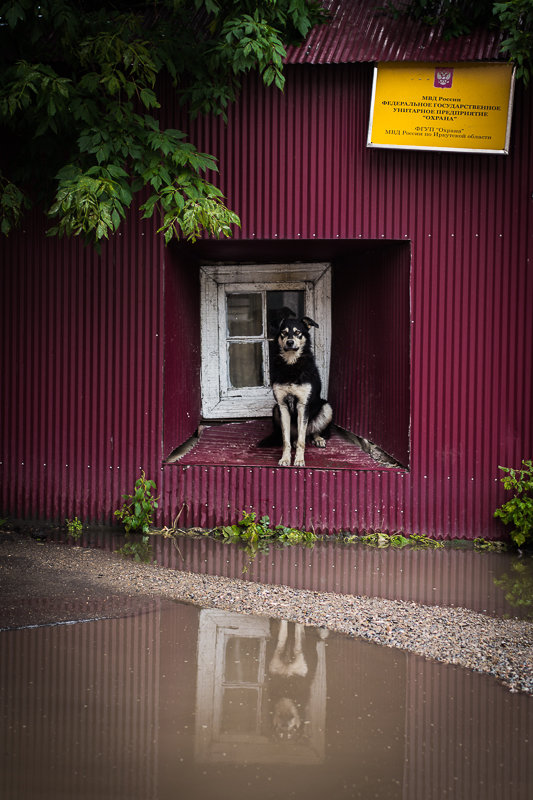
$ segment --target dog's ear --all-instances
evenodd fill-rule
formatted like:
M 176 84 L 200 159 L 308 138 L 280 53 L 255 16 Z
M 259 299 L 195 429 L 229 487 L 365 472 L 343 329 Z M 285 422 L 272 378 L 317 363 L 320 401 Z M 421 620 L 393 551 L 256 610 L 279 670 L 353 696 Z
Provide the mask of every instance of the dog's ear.
M 306 326 L 308 330 L 313 326 L 314 327 L 318 328 L 319 326 L 314 320 L 307 316 L 303 317 L 302 316 L 302 321 Z
M 286 325 L 287 321 L 287 319 L 286 317 L 282 317 L 284 318 L 280 321 L 278 329 L 278 333 L 282 333 L 281 332 Z

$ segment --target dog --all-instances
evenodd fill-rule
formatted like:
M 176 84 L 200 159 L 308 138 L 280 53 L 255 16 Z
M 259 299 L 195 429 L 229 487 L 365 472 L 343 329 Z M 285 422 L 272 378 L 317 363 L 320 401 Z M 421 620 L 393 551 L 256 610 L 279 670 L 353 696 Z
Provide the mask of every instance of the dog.
M 259 446 L 268 446 L 281 443 L 283 448 L 281 458 L 278 462 L 280 466 L 291 466 L 291 441 L 295 439 L 296 445 L 294 467 L 305 467 L 305 448 L 308 437 L 316 447 L 325 447 L 333 417 L 333 412 L 329 403 L 321 397 L 321 381 L 312 350 L 310 332 L 311 327 L 319 327 L 317 323 L 308 316 L 298 318 L 286 318 L 281 321 L 271 356 L 270 365 L 270 379 L 276 404 L 273 409 L 272 417 L 274 430 L 272 435 L 261 442 Z

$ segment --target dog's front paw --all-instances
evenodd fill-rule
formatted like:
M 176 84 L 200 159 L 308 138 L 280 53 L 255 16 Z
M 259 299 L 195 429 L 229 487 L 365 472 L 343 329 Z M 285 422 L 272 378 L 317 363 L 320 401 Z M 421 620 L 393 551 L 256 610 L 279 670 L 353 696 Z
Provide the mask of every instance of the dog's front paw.
M 291 462 L 290 451 L 289 454 L 284 453 L 278 463 L 279 466 L 290 466 Z
M 294 466 L 297 467 L 305 467 L 305 463 L 304 456 L 302 453 L 301 455 L 297 454 L 295 457 L 294 462 Z
M 326 441 L 323 437 L 319 436 L 315 436 L 313 440 L 313 442 L 316 447 L 325 448 L 326 446 Z

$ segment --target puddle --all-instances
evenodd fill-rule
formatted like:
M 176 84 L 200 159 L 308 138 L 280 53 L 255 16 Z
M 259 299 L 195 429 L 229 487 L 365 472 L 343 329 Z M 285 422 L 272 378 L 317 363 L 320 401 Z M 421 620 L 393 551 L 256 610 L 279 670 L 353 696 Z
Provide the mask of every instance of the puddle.
M 533 556 L 530 552 L 519 556 L 515 552 L 475 551 L 469 543 L 447 543 L 443 549 L 377 548 L 359 544 L 345 544 L 335 538 L 319 540 L 313 547 L 271 547 L 268 552 L 258 552 L 253 560 L 238 544 L 228 544 L 208 536 L 180 536 L 175 539 L 153 536 L 153 558 L 159 565 L 176 570 L 232 578 L 322 592 L 332 592 L 414 602 L 423 604 L 461 607 L 497 616 L 533 618 Z M 95 529 L 84 535 L 83 546 L 116 551 L 123 543 L 123 538 L 115 533 Z
M 446 548 L 434 550 L 381 549 L 360 545 L 344 545 L 336 541 L 321 540 L 311 548 L 299 547 L 273 548 L 267 553 L 258 553 L 252 561 L 241 548 L 206 537 L 199 538 L 181 537 L 175 542 L 157 536 L 154 541 L 154 555 L 159 564 L 174 569 L 233 578 L 239 578 L 269 584 L 284 584 L 294 588 L 417 602 L 422 604 L 455 606 L 500 616 L 533 617 L 533 559 L 530 555 L 519 558 L 511 552 L 477 552 L 470 548 Z
M 202 800 L 358 798 L 522 800 L 530 797 L 533 782 L 531 697 L 511 693 L 491 678 L 313 628 L 300 629 L 294 624 L 169 602 L 127 618 L 0 632 L 0 769 L 3 799 L 173 800 L 177 797 L 196 797 Z

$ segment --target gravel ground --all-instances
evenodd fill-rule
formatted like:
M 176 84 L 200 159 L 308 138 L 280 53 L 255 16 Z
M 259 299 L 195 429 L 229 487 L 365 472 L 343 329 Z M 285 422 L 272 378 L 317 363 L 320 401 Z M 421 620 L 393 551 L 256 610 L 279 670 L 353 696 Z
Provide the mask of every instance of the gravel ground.
M 41 543 L 12 534 L 0 534 L 0 630 L 70 620 L 103 618 L 134 613 L 163 599 L 184 601 L 203 607 L 218 608 L 244 613 L 287 619 L 357 637 L 382 645 L 397 648 L 439 661 L 471 669 L 494 676 L 511 690 L 533 694 L 533 622 L 496 618 L 461 608 L 426 606 L 417 603 L 303 590 L 170 570 L 154 565 L 137 564 L 114 553 L 47 542 Z

